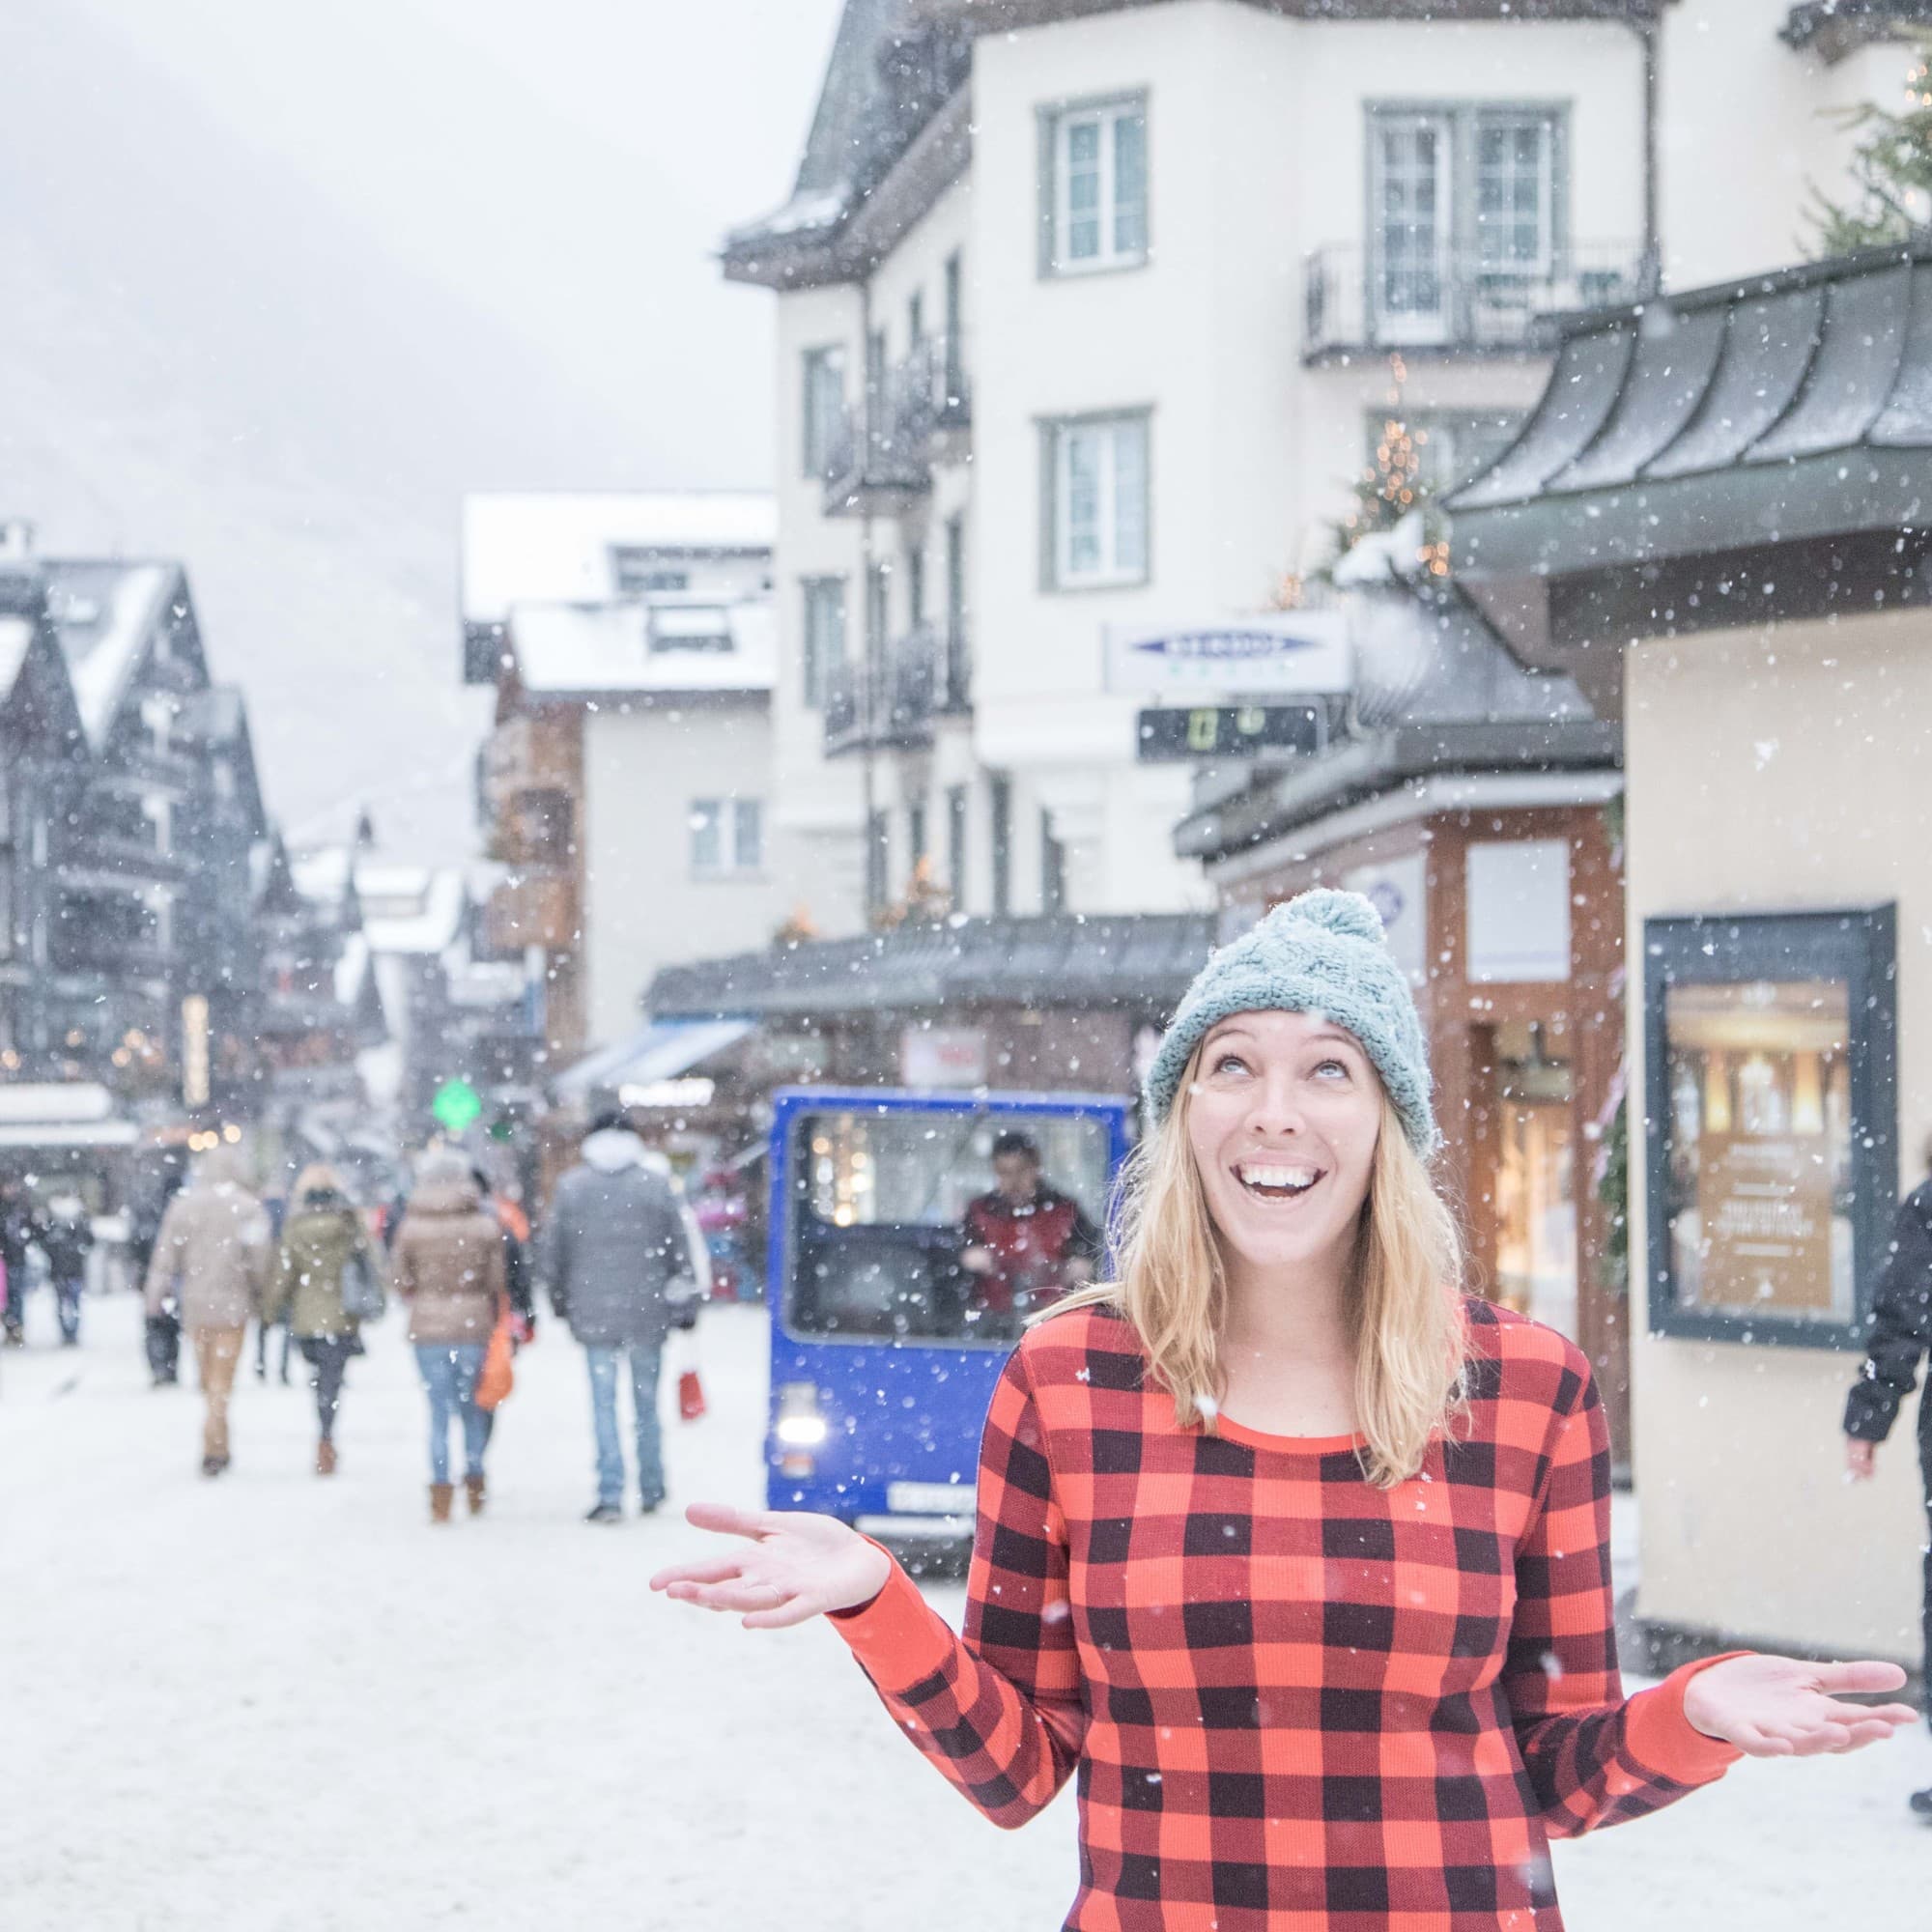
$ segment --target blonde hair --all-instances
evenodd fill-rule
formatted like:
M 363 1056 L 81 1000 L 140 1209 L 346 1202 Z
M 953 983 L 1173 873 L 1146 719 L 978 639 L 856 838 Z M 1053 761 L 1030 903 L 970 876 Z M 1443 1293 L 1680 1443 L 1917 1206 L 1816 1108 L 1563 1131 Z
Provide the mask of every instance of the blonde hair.
M 1418 1474 L 1432 1440 L 1465 1411 L 1468 1337 L 1462 1300 L 1463 1252 L 1458 1225 L 1407 1139 L 1400 1116 L 1383 1094 L 1381 1125 L 1348 1289 L 1347 1314 L 1353 1351 L 1355 1404 L 1365 1446 L 1357 1452 L 1369 1481 L 1386 1489 Z M 1133 1324 L 1155 1381 L 1173 1395 L 1177 1425 L 1212 1431 L 1225 1385 L 1219 1351 L 1226 1303 L 1226 1266 L 1186 1130 L 1198 1046 L 1167 1118 L 1138 1145 L 1123 1170 L 1117 1203 L 1116 1281 L 1065 1297 L 1042 1320 L 1075 1305 L 1112 1305 Z

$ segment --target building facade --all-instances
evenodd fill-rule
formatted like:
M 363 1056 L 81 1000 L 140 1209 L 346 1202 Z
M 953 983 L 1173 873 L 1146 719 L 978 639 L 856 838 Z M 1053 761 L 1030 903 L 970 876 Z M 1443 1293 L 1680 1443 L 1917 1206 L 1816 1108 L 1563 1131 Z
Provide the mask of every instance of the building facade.
M 1548 398 L 1517 449 L 1452 502 L 1459 568 L 1526 662 L 1553 671 L 1589 662 L 1619 706 L 1625 761 L 1633 1396 L 1642 1542 L 1638 1613 L 1661 1646 L 1728 1640 L 1918 1662 L 1922 1503 L 1909 1414 L 1898 1419 L 1872 1484 L 1847 1487 L 1842 1430 L 1899 1196 L 1922 1180 L 1932 1125 L 1932 911 L 1925 889 L 1928 812 L 1921 774 L 1932 558 L 1922 518 L 1932 440 L 1932 258 L 1920 243 L 1668 297 L 1664 324 L 1625 311 L 1578 321 L 1566 340 Z
M 497 956 L 523 961 L 556 1071 L 584 1050 L 619 1041 L 641 1025 L 640 994 L 658 969 L 706 951 L 764 944 L 809 900 L 812 851 L 773 815 L 771 500 L 762 497 L 473 497 L 466 512 L 466 584 L 472 626 L 488 612 L 497 692 L 496 726 L 480 759 L 479 797 L 492 857 L 507 869 L 485 914 L 486 938 Z

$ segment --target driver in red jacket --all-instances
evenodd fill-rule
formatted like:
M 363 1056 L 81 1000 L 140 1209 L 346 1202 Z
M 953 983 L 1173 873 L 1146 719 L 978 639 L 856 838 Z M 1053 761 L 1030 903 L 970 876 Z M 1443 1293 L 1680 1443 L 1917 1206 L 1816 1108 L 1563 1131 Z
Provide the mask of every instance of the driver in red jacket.
M 1025 1314 L 1046 1304 L 1067 1290 L 1093 1281 L 1102 1248 L 1100 1233 L 1076 1201 L 1043 1182 L 1038 1147 L 1023 1131 L 1006 1130 L 995 1137 L 991 1158 L 997 1186 L 970 1203 L 963 1217 L 961 1265 L 976 1277 L 975 1302 L 989 1314 Z

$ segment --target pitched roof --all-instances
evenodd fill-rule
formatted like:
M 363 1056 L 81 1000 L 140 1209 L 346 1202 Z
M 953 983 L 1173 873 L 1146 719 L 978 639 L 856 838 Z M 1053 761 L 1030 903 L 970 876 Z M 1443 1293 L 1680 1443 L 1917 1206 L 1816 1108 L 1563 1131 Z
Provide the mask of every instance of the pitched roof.
M 511 611 L 507 635 L 519 680 L 526 692 L 546 696 L 609 693 L 758 693 L 772 690 L 776 676 L 775 617 L 768 600 L 728 602 L 668 598 L 633 603 L 597 605 L 519 603 Z M 728 638 L 729 648 L 711 647 L 704 639 Z
M 916 0 L 847 0 L 792 194 L 781 208 L 726 235 L 722 256 L 730 278 L 780 285 L 840 277 L 850 267 L 832 253 L 843 229 L 861 214 L 870 197 L 966 82 L 971 66 L 971 25 L 923 19 Z M 961 142 L 949 150 L 948 165 L 955 173 L 966 150 Z
M 88 738 L 97 750 L 104 743 L 144 649 L 167 614 L 169 598 L 185 592 L 181 567 L 174 563 L 48 559 L 37 565 L 46 583 L 48 611 L 70 667 L 76 699 Z
M 1017 1005 L 1042 1008 L 1103 1005 L 1138 1012 L 1171 1011 L 1212 949 L 1214 918 L 1205 914 L 960 918 L 856 938 L 808 941 L 743 954 L 665 968 L 655 976 L 642 1003 L 653 1019 L 833 1015 L 859 1011 L 980 1005 Z
M 665 493 L 483 493 L 464 497 L 462 524 L 463 617 L 468 624 L 503 622 L 512 604 L 522 601 L 602 602 L 618 594 L 612 554 L 623 551 L 662 552 L 668 555 L 754 555 L 771 552 L 777 537 L 776 502 L 770 493 L 719 491 Z

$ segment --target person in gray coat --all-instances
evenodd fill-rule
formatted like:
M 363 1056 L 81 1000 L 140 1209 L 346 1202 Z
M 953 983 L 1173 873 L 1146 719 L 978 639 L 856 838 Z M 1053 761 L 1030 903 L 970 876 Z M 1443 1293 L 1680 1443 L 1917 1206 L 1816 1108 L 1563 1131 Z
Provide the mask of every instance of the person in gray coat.
M 666 1494 L 658 1415 L 658 1383 L 667 1334 L 698 1292 L 699 1263 L 693 1246 L 696 1231 L 673 1179 L 618 1113 L 600 1114 L 581 1146 L 581 1160 L 559 1181 L 539 1241 L 539 1266 L 554 1311 L 585 1350 L 589 1368 L 598 1497 L 585 1520 L 602 1524 L 621 1520 L 626 1476 L 617 1415 L 617 1382 L 620 1366 L 628 1361 L 634 1411 L 637 1473 L 641 1513 L 655 1512 Z

